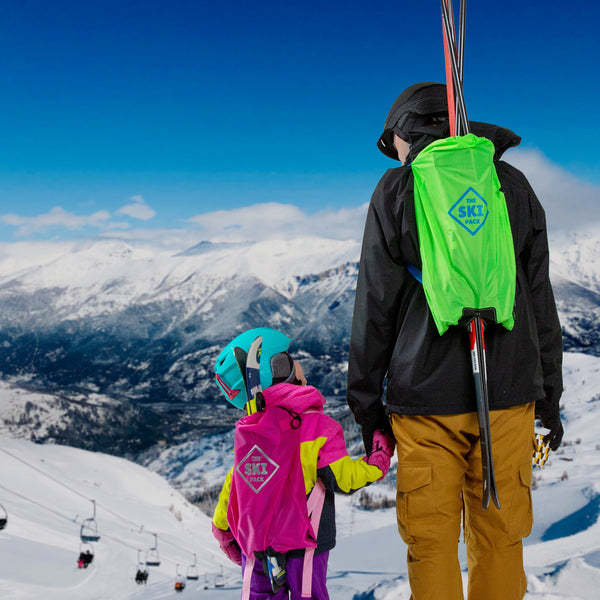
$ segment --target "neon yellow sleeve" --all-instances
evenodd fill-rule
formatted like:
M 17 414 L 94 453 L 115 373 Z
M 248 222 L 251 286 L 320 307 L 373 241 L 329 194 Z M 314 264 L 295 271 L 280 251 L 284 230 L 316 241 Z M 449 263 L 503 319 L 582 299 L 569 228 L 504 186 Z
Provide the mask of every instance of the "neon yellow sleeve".
M 228 530 L 229 528 L 227 520 L 227 512 L 232 479 L 233 471 L 233 467 L 227 474 L 224 484 L 220 493 L 219 498 L 213 517 L 212 521 L 216 527 L 222 530 Z
M 330 470 L 332 476 L 334 491 L 340 492 L 346 494 L 350 494 L 378 480 L 383 476 L 382 472 L 378 467 L 368 464 L 364 458 L 354 459 L 347 455 L 331 463 L 323 469 L 325 471 Z

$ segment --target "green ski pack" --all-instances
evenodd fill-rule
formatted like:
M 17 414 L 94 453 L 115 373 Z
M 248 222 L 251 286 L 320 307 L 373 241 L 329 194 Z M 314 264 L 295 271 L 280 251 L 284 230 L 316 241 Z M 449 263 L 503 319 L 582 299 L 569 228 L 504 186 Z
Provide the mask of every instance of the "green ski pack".
M 495 321 L 509 330 L 514 326 L 513 312 L 516 278 L 514 247 L 505 198 L 501 190 L 493 159 L 495 150 L 491 140 L 470 134 L 435 141 L 421 151 L 413 162 L 415 208 L 422 268 L 422 281 L 428 304 L 440 335 L 467 315 L 487 309 L 486 314 L 495 313 Z

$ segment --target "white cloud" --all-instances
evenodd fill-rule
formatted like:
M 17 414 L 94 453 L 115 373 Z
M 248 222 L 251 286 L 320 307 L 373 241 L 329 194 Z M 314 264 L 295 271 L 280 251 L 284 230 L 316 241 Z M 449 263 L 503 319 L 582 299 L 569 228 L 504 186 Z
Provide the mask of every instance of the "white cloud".
M 346 239 L 361 239 L 368 204 L 366 203 L 358 207 L 322 210 L 310 215 L 296 206 L 277 203 L 263 203 L 236 209 L 215 211 L 194 216 L 187 220 L 200 227 L 202 239 L 217 242 L 221 241 L 236 242 L 270 239 L 283 239 L 309 235 L 341 240 Z
M 358 207 L 324 210 L 309 214 L 297 206 L 277 203 L 264 203 L 246 207 L 228 210 L 219 210 L 197 215 L 187 220 L 199 227 L 202 238 L 209 241 L 223 241 L 236 242 L 295 237 L 310 235 L 328 238 L 361 240 L 368 203 Z M 507 161 L 523 171 L 527 177 L 546 212 L 548 229 L 552 231 L 580 229 L 592 222 L 600 222 L 600 186 L 582 180 L 547 158 L 537 150 L 518 150 L 510 151 Z
M 593 222 L 600 222 L 600 186 L 583 181 L 562 167 L 552 162 L 538 150 L 519 149 L 510 152 L 507 157 L 507 161 L 521 170 L 527 177 L 546 212 L 548 229 L 554 231 L 568 231 L 584 227 Z
M 156 211 L 149 206 L 141 195 L 135 195 L 129 199 L 133 202 L 120 208 L 116 214 L 128 216 L 135 219 L 146 221 L 151 219 L 156 215 Z
M 151 242 L 173 248 L 194 244 L 201 240 L 217 242 L 239 242 L 269 239 L 288 239 L 311 236 L 342 240 L 361 240 L 368 203 L 359 206 L 320 210 L 310 214 L 298 206 L 274 202 L 227 210 L 217 210 L 190 217 L 184 225 L 177 229 L 133 227 L 126 217 L 140 221 L 147 221 L 157 215 L 141 195 L 131 196 L 130 202 L 112 214 L 103 209 L 88 215 L 78 215 L 57 206 L 45 214 L 31 217 L 9 214 L 0 215 L 0 221 L 15 228 L 17 235 L 27 237 L 54 229 L 80 230 L 93 227 L 103 236 Z M 524 172 L 546 211 L 549 231 L 553 232 L 577 230 L 600 221 L 600 186 L 584 181 L 548 159 L 540 151 L 529 149 L 515 149 L 507 154 L 506 160 Z M 378 181 L 373 180 L 373 189 Z
M 123 220 L 114 220 L 110 212 L 105 210 L 100 210 L 88 215 L 79 215 L 57 206 L 46 213 L 30 217 L 13 214 L 5 214 L 0 216 L 0 221 L 5 224 L 16 228 L 15 234 L 24 237 L 46 232 L 53 229 L 81 230 L 85 228 L 93 228 L 103 231 L 126 230 L 131 228 L 131 224 Z M 151 207 L 147 205 L 143 197 L 138 195 L 130 198 L 131 203 L 120 208 L 114 215 L 124 215 L 131 218 L 145 221 L 154 217 L 156 213 Z
M 47 213 L 41 215 L 30 217 L 26 217 L 14 214 L 6 214 L 1 216 L 0 219 L 6 224 L 17 228 L 16 234 L 23 236 L 27 236 L 46 231 L 52 228 L 65 228 L 71 230 L 76 230 L 91 226 L 96 228 L 104 226 L 111 218 L 110 212 L 103 210 L 97 211 L 90 215 L 77 215 L 71 212 L 65 211 L 62 207 L 58 206 L 53 208 Z

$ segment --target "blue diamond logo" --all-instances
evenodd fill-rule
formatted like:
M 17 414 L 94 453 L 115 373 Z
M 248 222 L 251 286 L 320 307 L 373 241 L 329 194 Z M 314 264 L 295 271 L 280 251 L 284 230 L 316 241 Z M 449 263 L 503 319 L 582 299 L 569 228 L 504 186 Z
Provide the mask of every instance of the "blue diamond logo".
M 487 219 L 489 212 L 487 203 L 484 198 L 480 195 L 470 186 L 456 203 L 452 207 L 447 213 L 472 235 L 475 235 L 481 228 Z

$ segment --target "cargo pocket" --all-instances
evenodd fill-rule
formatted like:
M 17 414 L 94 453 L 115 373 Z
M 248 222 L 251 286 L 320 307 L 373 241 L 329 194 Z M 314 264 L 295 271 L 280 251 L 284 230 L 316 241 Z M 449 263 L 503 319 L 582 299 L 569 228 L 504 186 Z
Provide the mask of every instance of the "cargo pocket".
M 435 513 L 435 505 L 432 481 L 432 468 L 431 464 L 415 465 L 404 465 L 400 463 L 397 470 L 397 498 L 396 507 L 399 533 L 406 544 L 413 544 L 418 538 L 429 537 L 426 532 L 432 528 L 432 519 Z
M 508 535 L 511 542 L 515 543 L 530 534 L 533 523 L 533 515 L 531 490 L 532 468 L 531 462 L 520 464 L 519 471 L 519 475 L 514 492 L 511 507 L 508 530 Z

